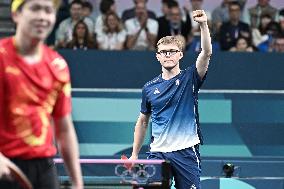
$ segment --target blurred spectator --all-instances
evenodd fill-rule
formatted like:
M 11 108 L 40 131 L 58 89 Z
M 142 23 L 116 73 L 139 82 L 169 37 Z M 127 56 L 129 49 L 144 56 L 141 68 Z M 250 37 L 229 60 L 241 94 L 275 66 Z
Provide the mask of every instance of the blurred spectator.
M 193 20 L 192 11 L 199 10 L 204 10 L 203 6 L 202 8 L 203 0 L 189 0 L 191 4 L 191 8 L 192 10 L 190 12 L 190 16 L 192 27 L 191 32 L 193 36 L 200 36 L 200 25 L 196 22 Z M 208 20 L 207 24 L 208 23 L 209 28 L 211 28 L 211 12 L 207 10 L 205 10 L 205 12 Z
M 90 2 L 86 1 L 83 1 L 82 4 L 82 17 L 84 18 L 86 17 L 91 18 L 91 15 L 93 11 L 93 6 Z
M 280 35 L 284 36 L 284 9 L 281 9 L 279 12 L 279 17 L 280 31 Z
M 104 23 L 105 15 L 109 12 L 116 12 L 116 5 L 114 0 L 101 0 L 100 5 L 100 10 L 101 14 L 97 17 L 95 25 L 95 32 L 97 35 L 103 32 Z
M 157 40 L 158 40 L 163 37 L 173 35 L 182 35 L 185 39 L 187 41 L 191 31 L 192 26 L 191 25 L 190 17 L 188 12 L 186 12 L 186 21 L 183 21 L 182 19 L 182 15 L 181 10 L 178 4 L 179 3 L 173 3 L 171 7 L 169 7 L 169 19 L 167 24 L 163 24 L 159 25 L 158 33 L 158 37 Z
M 124 30 L 122 22 L 118 16 L 115 12 L 108 12 L 105 16 L 103 32 L 98 34 L 97 36 L 98 48 L 104 50 L 120 50 L 124 49 L 124 45 L 126 40 L 126 31 Z
M 73 49 L 74 50 L 81 49 L 83 50 L 92 49 L 96 47 L 93 35 L 90 35 L 88 28 L 86 24 L 83 20 L 81 20 L 77 22 L 77 23 L 74 27 L 72 40 L 68 43 L 67 44 L 67 48 Z
M 272 21 L 268 24 L 266 34 L 267 32 L 267 39 L 261 43 L 257 46 L 258 50 L 258 51 L 263 52 L 271 52 L 272 50 L 275 39 L 280 35 L 280 27 L 279 23 Z
M 229 6 L 229 21 L 222 24 L 220 30 L 219 37 L 220 35 L 220 45 L 222 50 L 228 50 L 232 47 L 235 46 L 237 40 L 240 36 L 247 38 L 250 42 L 251 40 L 250 28 L 249 25 L 241 21 L 240 20 L 241 13 L 241 9 L 240 5 L 236 2 L 232 2 Z
M 155 44 L 157 35 L 158 27 L 158 22 L 155 20 L 148 17 L 148 13 L 144 3 L 139 1 L 136 5 L 135 10 L 135 17 L 133 18 L 128 19 L 125 23 L 126 28 L 127 32 L 127 41 L 126 45 L 128 49 L 139 50 L 154 50 L 155 48 Z
M 56 46 L 59 47 L 66 47 L 66 44 L 70 41 L 72 40 L 72 35 L 74 27 L 77 23 L 78 21 L 82 19 L 82 2 L 79 0 L 75 0 L 71 2 L 70 7 L 70 17 L 64 20 L 60 23 L 59 27 L 56 32 Z M 87 26 L 90 33 L 90 35 L 94 35 L 94 25 L 93 21 L 89 18 L 88 19 L 87 17 L 83 19 Z
M 229 20 L 229 13 L 228 9 L 229 5 L 229 0 L 223 0 L 220 6 L 216 7 L 213 11 L 212 14 L 212 31 L 213 39 L 215 39 L 216 41 L 217 35 L 219 32 L 220 28 L 222 24 L 222 23 L 230 21 Z
M 135 16 L 135 10 L 138 3 L 142 3 L 146 6 L 144 7 L 147 7 L 147 0 L 133 0 L 135 6 L 133 8 L 125 10 L 124 12 L 123 10 L 122 17 L 123 22 L 124 22 L 129 19 L 132 18 L 136 17 Z M 147 10 L 148 17 L 152 19 L 156 19 L 156 15 L 153 11 Z
M 258 0 L 258 1 L 257 5 L 249 9 L 249 16 L 250 24 L 252 28 L 257 28 L 259 26 L 260 22 L 261 15 L 265 15 L 266 14 L 270 15 L 271 19 L 275 21 L 276 16 L 277 12 L 277 9 L 271 6 L 269 3 L 270 0 Z
M 240 37 L 237 40 L 236 45 L 234 47 L 230 48 L 230 51 L 233 52 L 253 52 L 253 48 L 249 43 L 247 39 L 248 38 Z
M 175 0 L 162 0 L 161 3 L 162 5 L 161 10 L 163 14 L 161 15 L 163 16 L 158 17 L 157 22 L 158 20 L 159 26 L 160 24 L 161 23 L 168 23 L 169 18 L 170 14 L 170 7 L 177 5 L 178 5 L 177 1 Z
M 163 15 L 157 19 L 159 27 L 158 32 L 157 42 L 161 37 L 163 37 L 165 35 L 163 30 L 166 28 L 168 28 L 170 23 L 169 24 L 170 16 L 170 9 L 173 7 L 178 7 L 178 2 L 174 0 L 162 0 L 162 9 Z
M 255 47 L 256 45 L 256 47 L 263 42 L 267 40 L 268 40 L 268 36 L 267 32 L 269 23 L 272 22 L 271 16 L 269 14 L 265 14 L 261 16 L 260 24 L 258 28 L 252 28 L 252 40 Z
M 279 36 L 275 38 L 272 49 L 272 52 L 284 53 L 284 36 Z
M 69 4 L 68 0 L 62 0 L 61 3 L 61 4 L 57 13 L 55 26 L 54 26 L 52 31 L 48 37 L 46 41 L 46 44 L 52 48 L 54 48 L 56 36 L 56 31 L 59 26 L 60 23 L 67 18 L 70 17 Z
M 244 10 L 244 5 L 245 7 L 246 0 L 223 0 L 221 3 L 221 5 L 215 8 L 212 13 L 212 31 L 213 39 L 217 40 L 215 39 L 219 36 L 216 35 L 219 33 L 222 23 L 230 21 L 229 20 L 229 4 L 232 2 L 238 2 L 241 8 L 241 10 Z

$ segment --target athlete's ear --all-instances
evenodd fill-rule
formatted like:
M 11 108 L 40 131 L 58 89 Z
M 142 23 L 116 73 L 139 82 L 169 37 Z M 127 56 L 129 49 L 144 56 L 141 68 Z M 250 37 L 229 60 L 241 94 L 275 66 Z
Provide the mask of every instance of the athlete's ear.
M 160 54 L 156 53 L 156 57 L 159 62 L 160 60 L 159 55 Z
M 19 11 L 16 11 L 11 13 L 12 19 L 14 22 L 15 23 L 17 24 L 18 23 Z
M 180 52 L 180 59 L 183 58 L 183 52 Z

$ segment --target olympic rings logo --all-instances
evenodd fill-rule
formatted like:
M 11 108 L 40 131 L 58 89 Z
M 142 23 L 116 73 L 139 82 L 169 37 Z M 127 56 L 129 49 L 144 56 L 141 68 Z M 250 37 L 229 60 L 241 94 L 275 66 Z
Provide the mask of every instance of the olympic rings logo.
M 115 168 L 115 175 L 121 177 L 124 182 L 131 182 L 135 181 L 139 183 L 145 183 L 149 180 L 148 179 L 154 176 L 156 172 L 156 167 L 153 165 L 148 165 L 138 164 L 134 164 L 131 169 L 127 169 L 126 166 L 122 165 L 117 165 Z

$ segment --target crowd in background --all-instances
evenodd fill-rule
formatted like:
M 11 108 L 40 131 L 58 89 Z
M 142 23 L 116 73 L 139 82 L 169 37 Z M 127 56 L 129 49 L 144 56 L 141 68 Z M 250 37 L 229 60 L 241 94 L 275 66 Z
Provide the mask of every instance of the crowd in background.
M 54 30 L 49 37 L 47 43 L 57 49 L 66 48 L 75 50 L 80 49 L 85 50 L 89 49 L 110 50 L 155 50 L 155 43 L 162 37 L 169 35 L 182 35 L 186 41 L 186 51 L 200 52 L 200 34 L 199 25 L 192 18 L 192 11 L 195 10 L 203 9 L 203 0 L 187 0 L 189 5 L 181 7 L 177 0 L 161 0 L 161 5 L 162 15 L 158 17 L 154 12 L 148 9 L 147 4 L 147 0 L 133 0 L 133 7 L 122 12 L 121 16 L 117 13 L 115 0 L 101 0 L 99 6 L 100 12 L 96 18 L 91 17 L 93 10 L 93 4 L 85 0 L 74 0 L 70 2 L 67 0 L 64 0 L 58 14 L 58 22 Z M 245 8 L 246 0 L 223 0 L 220 5 L 215 8 L 211 11 L 205 10 L 207 16 L 213 42 L 213 51 L 249 52 L 258 51 L 263 52 L 284 52 L 284 7 L 276 8 L 271 5 L 269 0 L 257 0 L 257 2 L 253 7 Z

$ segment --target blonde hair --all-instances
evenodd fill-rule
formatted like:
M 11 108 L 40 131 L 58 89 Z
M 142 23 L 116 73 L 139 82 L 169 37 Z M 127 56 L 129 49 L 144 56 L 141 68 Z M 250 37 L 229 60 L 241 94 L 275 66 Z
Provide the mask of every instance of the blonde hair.
M 180 49 L 178 50 L 184 51 L 185 47 L 185 39 L 182 35 L 178 35 L 176 36 L 166 36 L 162 38 L 158 41 L 156 47 L 158 51 L 159 44 L 160 45 L 175 45 Z
M 27 1 L 29 0 L 13 0 L 11 6 L 11 11 L 12 13 L 17 11 L 18 9 L 19 11 L 20 6 L 21 8 L 23 4 Z M 56 9 L 58 9 L 61 3 L 61 0 L 52 0 Z
M 110 31 L 110 29 L 107 22 L 109 21 L 107 21 L 110 16 L 114 16 L 118 23 L 117 28 L 116 26 L 115 32 L 119 33 L 119 32 L 123 30 L 123 23 L 122 23 L 120 18 L 119 17 L 115 12 L 111 11 L 107 12 L 105 16 L 103 22 L 104 20 L 103 26 L 103 30 L 105 33 L 109 33 Z

